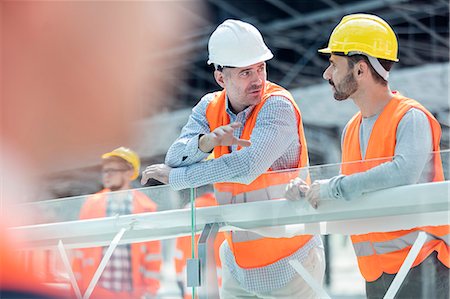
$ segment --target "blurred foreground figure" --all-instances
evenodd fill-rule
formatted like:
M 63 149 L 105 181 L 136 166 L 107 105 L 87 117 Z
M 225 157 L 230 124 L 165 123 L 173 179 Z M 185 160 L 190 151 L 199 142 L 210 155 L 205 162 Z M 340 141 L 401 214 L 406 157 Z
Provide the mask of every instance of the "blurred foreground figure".
M 341 175 L 325 180 L 315 181 L 310 187 L 299 178 L 292 182 L 286 196 L 291 199 L 298 199 L 303 194 L 313 207 L 320 207 L 321 200 L 356 200 L 364 193 L 402 185 L 440 181 L 444 180 L 442 164 L 439 152 L 440 148 L 441 129 L 439 123 L 430 112 L 415 100 L 404 97 L 398 92 L 390 90 L 388 83 L 389 71 L 397 59 L 398 45 L 394 31 L 384 20 L 374 15 L 355 14 L 345 16 L 331 34 L 328 47 L 318 51 L 329 55 L 330 66 L 325 70 L 323 77 L 332 87 L 335 99 L 339 101 L 351 98 L 361 110 L 347 123 L 342 136 L 342 162 Z M 418 227 L 406 230 L 358 235 L 351 236 L 361 273 L 366 281 L 366 293 L 368 298 L 383 298 L 420 232 L 426 232 L 427 239 L 395 298 L 449 298 L 450 236 L 449 225 Z M 364 161 L 379 158 L 375 161 Z
M 120 245 L 115 249 L 102 274 L 92 294 L 91 298 L 155 298 L 160 285 L 159 280 L 161 261 L 161 245 L 159 240 L 149 242 Z M 81 209 L 80 219 L 98 218 L 149 212 L 153 212 L 157 210 L 156 204 L 142 192 L 135 190 L 130 190 L 132 181 L 138 177 L 140 170 L 140 160 L 136 153 L 129 149 L 121 147 L 102 156 L 102 178 L 105 189 L 88 198 Z M 83 295 L 84 294 L 108 247 L 78 249 L 75 251 L 74 272 Z
M 160 53 L 177 43 L 189 27 L 180 14 L 182 4 L 167 1 L 153 2 L 37 2 L 2 1 L 0 5 L 2 42 L 1 93 L 0 159 L 2 208 L 0 217 L 2 221 L 0 278 L 1 298 L 53 298 L 52 289 L 42 286 L 48 293 L 38 290 L 33 282 L 33 271 L 24 271 L 8 253 L 23 247 L 11 242 L 9 236 L 5 234 L 5 228 L 15 224 L 15 219 L 34 216 L 25 215 L 26 211 L 14 211 L 11 204 L 36 197 L 35 189 L 40 185 L 35 175 L 62 169 L 68 169 L 91 162 L 101 153 L 122 143 L 127 144 L 132 132 L 132 123 L 142 116 L 139 111 L 152 106 L 154 98 L 145 97 L 145 93 L 150 89 L 166 93 L 165 100 L 171 97 L 160 78 L 164 61 L 155 61 L 151 55 Z M 29 292 L 27 296 L 20 296 L 25 291 Z M 171 26 L 165 26 L 168 19 Z M 191 9 L 195 3 L 189 2 Z

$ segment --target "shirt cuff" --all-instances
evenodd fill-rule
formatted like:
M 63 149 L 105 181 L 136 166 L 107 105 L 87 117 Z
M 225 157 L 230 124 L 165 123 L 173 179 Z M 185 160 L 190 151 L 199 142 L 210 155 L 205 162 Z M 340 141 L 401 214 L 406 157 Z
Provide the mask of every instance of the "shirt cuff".
M 346 176 L 342 175 L 339 175 L 332 178 L 328 181 L 327 187 L 328 197 L 334 199 L 343 200 L 345 199 L 342 192 L 341 187 L 341 180 Z
M 169 176 L 169 185 L 175 190 L 179 190 L 186 189 L 190 187 L 188 182 L 187 180 L 186 171 L 187 167 L 180 167 L 178 168 L 174 168 L 170 171 Z
M 319 195 L 321 200 L 328 200 L 333 199 L 330 195 L 330 179 L 325 179 L 321 180 L 317 180 L 316 182 L 318 182 L 320 187 L 319 190 Z
M 210 153 L 205 153 L 199 149 L 199 140 L 202 134 L 190 139 L 186 146 L 185 150 L 188 156 L 184 156 L 183 159 L 184 162 L 188 162 L 195 163 L 200 161 L 206 158 L 209 154 Z

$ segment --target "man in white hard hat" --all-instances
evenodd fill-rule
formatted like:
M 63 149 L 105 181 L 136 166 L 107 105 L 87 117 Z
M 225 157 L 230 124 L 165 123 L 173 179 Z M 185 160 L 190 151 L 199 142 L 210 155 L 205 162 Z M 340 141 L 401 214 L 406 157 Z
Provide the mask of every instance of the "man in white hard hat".
M 216 81 L 224 90 L 205 95 L 195 107 L 181 134 L 168 151 L 165 163 L 147 167 L 143 173 L 142 184 L 152 177 L 178 190 L 214 183 L 216 198 L 219 205 L 274 199 L 284 197 L 284 189 L 289 180 L 275 172 L 266 175 L 267 170 L 280 170 L 308 166 L 308 156 L 300 112 L 291 94 L 283 88 L 266 80 L 266 61 L 274 56 L 265 44 L 259 31 L 250 24 L 235 20 L 225 20 L 211 35 L 208 46 L 209 54 L 208 64 L 213 64 L 215 68 L 214 75 Z M 227 232 L 227 241 L 222 244 L 220 252 L 223 268 L 221 298 L 312 298 L 316 296 L 312 290 L 287 262 L 292 259 L 299 260 L 318 282 L 322 283 L 324 272 L 324 254 L 320 236 L 297 236 L 293 238 L 265 238 L 255 233 L 243 231 Z M 213 151 L 216 159 L 204 160 Z

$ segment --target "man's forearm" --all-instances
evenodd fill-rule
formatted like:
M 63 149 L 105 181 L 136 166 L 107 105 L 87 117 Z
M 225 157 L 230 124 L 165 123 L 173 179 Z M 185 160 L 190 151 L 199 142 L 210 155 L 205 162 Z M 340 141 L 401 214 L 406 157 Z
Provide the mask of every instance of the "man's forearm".
M 201 161 L 206 158 L 208 154 L 199 149 L 199 134 L 186 141 L 178 140 L 169 148 L 165 160 L 165 164 L 171 167 L 181 167 L 188 166 Z
M 199 139 L 198 146 L 199 150 L 200 150 L 205 153 L 211 153 L 215 146 L 216 146 L 213 139 L 212 139 L 210 134 L 204 134 L 206 135 L 201 135 Z

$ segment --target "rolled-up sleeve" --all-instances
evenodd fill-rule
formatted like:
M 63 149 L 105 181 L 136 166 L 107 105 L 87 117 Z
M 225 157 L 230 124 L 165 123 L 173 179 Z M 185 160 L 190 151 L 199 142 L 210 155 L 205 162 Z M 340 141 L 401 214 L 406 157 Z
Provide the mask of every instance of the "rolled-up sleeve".
M 206 107 L 213 97 L 212 93 L 204 96 L 196 106 L 192 110 L 192 112 L 186 125 L 184 126 L 180 135 L 168 150 L 165 159 L 165 164 L 171 167 L 181 167 L 190 165 L 199 162 L 206 158 L 209 154 L 201 151 L 198 147 L 199 138 L 201 134 L 206 134 L 210 132 L 209 126 L 206 117 Z

